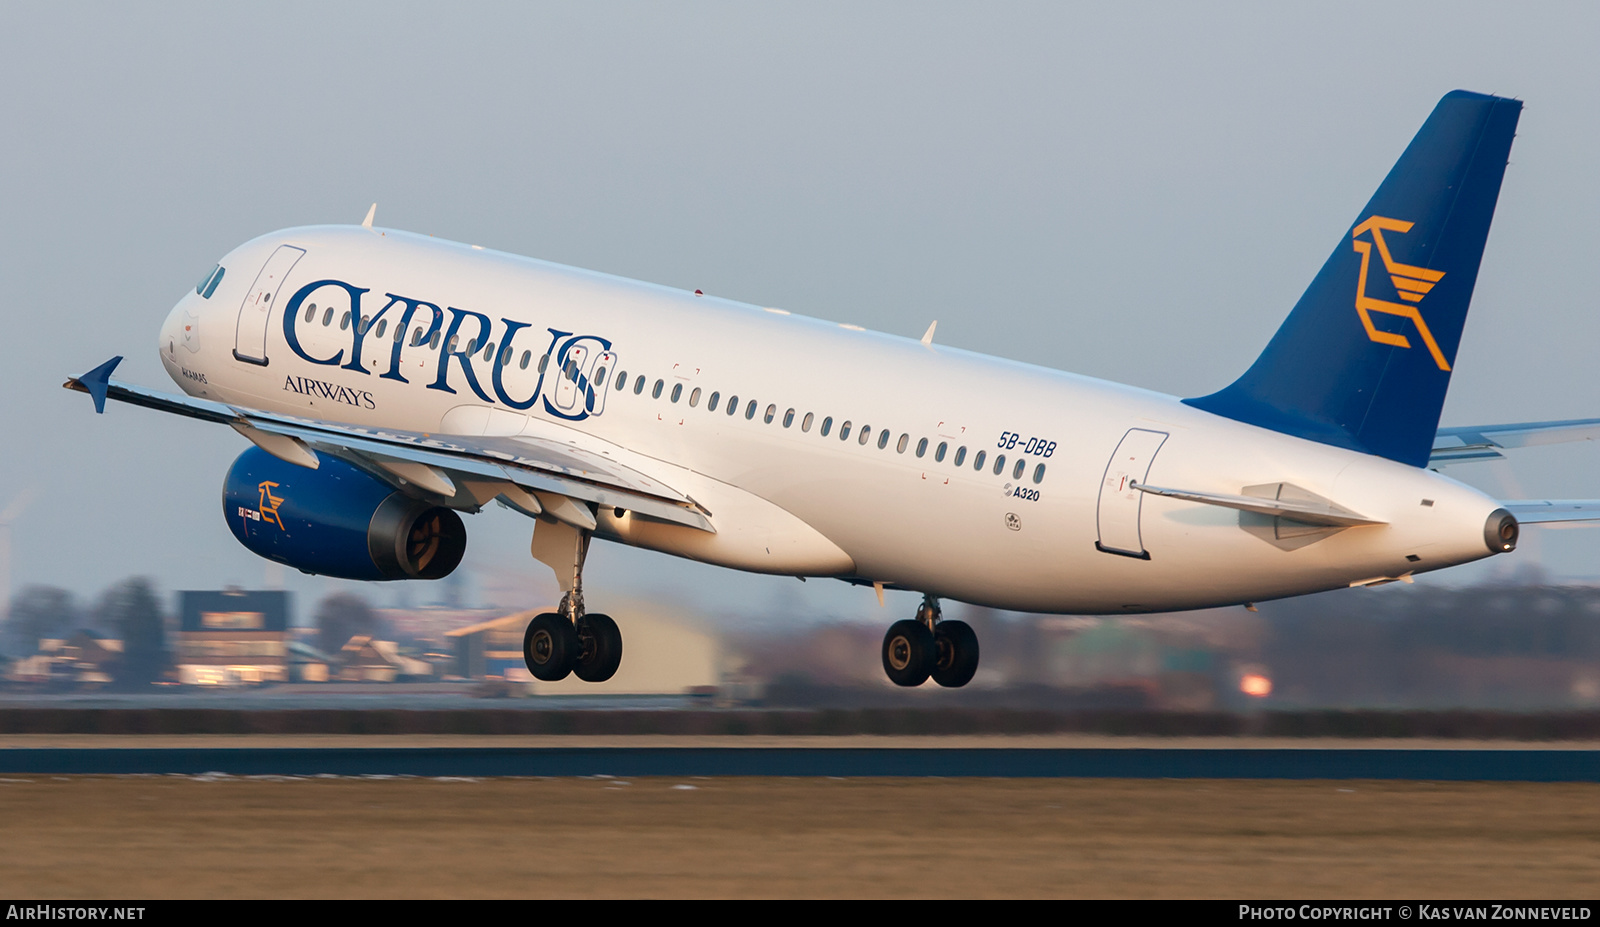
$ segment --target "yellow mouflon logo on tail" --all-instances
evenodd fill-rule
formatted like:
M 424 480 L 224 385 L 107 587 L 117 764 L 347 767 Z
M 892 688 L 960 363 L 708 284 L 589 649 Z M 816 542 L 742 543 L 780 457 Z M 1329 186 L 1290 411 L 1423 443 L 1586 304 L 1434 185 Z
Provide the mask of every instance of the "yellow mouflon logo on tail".
M 1369 337 L 1374 342 L 1406 348 L 1412 346 L 1405 335 L 1377 330 L 1372 320 L 1370 312 L 1379 312 L 1410 319 L 1440 369 L 1449 372 L 1451 368 L 1416 306 L 1446 274 L 1441 271 L 1399 263 L 1393 260 L 1383 236 L 1385 230 L 1405 234 L 1415 223 L 1373 215 L 1352 230 L 1353 247 L 1361 256 L 1355 307 Z M 1366 295 L 1370 257 L 1374 243 L 1402 303 L 1378 299 Z M 1370 233 L 1371 241 L 1359 239 L 1363 233 Z

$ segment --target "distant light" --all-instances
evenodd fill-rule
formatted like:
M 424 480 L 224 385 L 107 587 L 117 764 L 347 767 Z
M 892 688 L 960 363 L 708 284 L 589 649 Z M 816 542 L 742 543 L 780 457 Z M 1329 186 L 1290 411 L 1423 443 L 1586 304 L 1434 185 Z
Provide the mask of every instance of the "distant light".
M 1239 684 L 1240 691 L 1247 695 L 1259 698 L 1269 696 L 1272 690 L 1272 682 L 1268 677 L 1258 674 L 1247 674 L 1242 677 Z

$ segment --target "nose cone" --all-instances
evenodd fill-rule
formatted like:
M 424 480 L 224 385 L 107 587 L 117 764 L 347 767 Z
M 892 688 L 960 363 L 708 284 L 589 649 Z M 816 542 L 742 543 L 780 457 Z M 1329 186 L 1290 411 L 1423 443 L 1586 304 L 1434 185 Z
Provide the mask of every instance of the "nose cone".
M 169 313 L 161 327 L 158 348 L 163 358 L 177 363 L 184 352 L 192 355 L 198 353 L 201 347 L 200 316 L 197 295 L 190 293 L 180 300 Z

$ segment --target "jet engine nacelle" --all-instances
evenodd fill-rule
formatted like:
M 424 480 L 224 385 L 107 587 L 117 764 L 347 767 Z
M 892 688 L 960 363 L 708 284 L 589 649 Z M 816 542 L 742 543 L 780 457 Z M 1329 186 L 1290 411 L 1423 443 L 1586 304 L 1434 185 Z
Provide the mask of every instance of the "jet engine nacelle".
M 467 533 L 459 516 L 452 510 L 410 497 L 346 462 L 321 454 L 319 467 L 313 470 L 283 461 L 254 446 L 236 458 L 225 479 L 223 501 L 225 518 L 237 539 L 252 552 L 310 573 L 360 580 L 439 579 L 454 571 L 464 555 Z

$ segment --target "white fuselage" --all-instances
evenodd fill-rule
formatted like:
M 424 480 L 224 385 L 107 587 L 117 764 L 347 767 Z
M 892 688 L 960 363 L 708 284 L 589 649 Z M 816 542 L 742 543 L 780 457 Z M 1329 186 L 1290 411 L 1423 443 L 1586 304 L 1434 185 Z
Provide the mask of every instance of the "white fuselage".
M 280 232 L 246 243 L 223 259 L 224 278 L 208 299 L 192 292 L 177 304 L 162 331 L 159 354 L 171 376 L 189 394 L 254 408 L 349 423 L 444 434 L 569 436 L 690 496 L 709 511 L 715 534 L 602 510 L 598 535 L 677 555 L 762 573 L 858 578 L 994 607 L 1042 612 L 1095 613 L 1171 610 L 1263 600 L 1433 570 L 1485 557 L 1484 525 L 1497 502 L 1438 473 L 1245 425 L 1152 392 L 852 327 L 391 230 L 314 226 Z M 1132 491 L 1127 473 L 1151 485 L 1237 495 L 1245 488 L 1287 482 L 1385 524 L 1314 532 L 1286 530 L 1269 517 Z M 1119 546 L 1141 548 L 1142 558 L 1107 551 Z M 1118 447 L 1136 459 L 1119 470 Z M 410 309 L 401 342 L 393 334 Z

